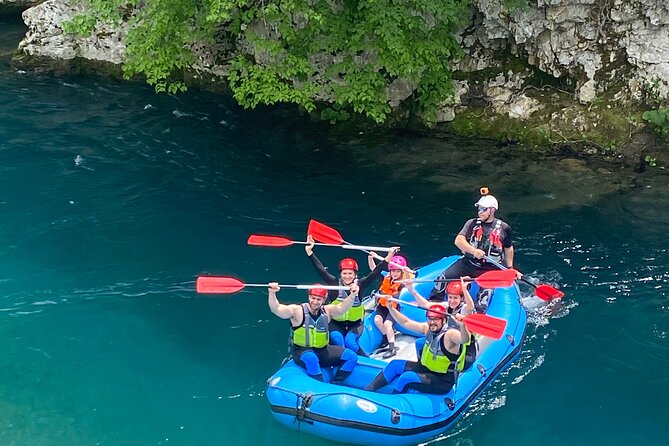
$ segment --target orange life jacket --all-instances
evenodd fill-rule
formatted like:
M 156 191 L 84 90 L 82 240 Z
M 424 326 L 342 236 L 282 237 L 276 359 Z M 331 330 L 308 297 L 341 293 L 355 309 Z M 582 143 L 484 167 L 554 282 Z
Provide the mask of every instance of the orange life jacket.
M 388 274 L 383 280 L 380 286 L 379 291 L 383 294 L 391 296 L 397 298 L 403 285 L 404 284 L 394 282 Z M 379 303 L 384 306 L 388 306 L 385 299 L 382 301 Z M 393 307 L 397 308 L 397 302 L 392 302 Z

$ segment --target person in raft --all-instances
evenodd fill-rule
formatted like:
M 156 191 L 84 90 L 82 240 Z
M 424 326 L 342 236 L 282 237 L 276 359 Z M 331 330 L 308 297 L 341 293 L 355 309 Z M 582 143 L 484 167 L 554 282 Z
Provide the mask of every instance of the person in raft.
M 390 313 L 397 323 L 412 331 L 425 334 L 426 340 L 418 361 L 412 361 L 392 359 L 364 390 L 376 391 L 393 382 L 393 393 L 405 393 L 412 389 L 423 393 L 434 394 L 447 394 L 455 383 L 455 371 L 464 370 L 465 352 L 464 344 L 469 342 L 470 334 L 461 320 L 463 316 L 459 314 L 452 316 L 459 328 L 448 328 L 445 320 L 446 316 L 441 305 L 432 305 L 427 313 L 427 322 L 419 322 L 411 320 L 391 306 L 389 308 Z
M 475 304 L 465 282 L 470 277 L 461 277 L 460 280 L 454 280 L 446 285 L 447 302 L 439 302 L 429 301 L 417 292 L 410 282 L 405 285 L 413 296 L 417 304 L 422 307 L 427 309 L 434 305 L 440 305 L 445 313 L 449 315 L 461 314 L 462 316 L 466 316 L 475 312 Z M 473 363 L 477 355 L 477 345 L 473 334 L 469 342 L 465 344 L 466 353 L 465 370 Z M 415 344 L 417 356 L 420 356 L 423 346 L 425 342 L 425 338 L 419 338 Z M 447 328 L 452 328 L 459 329 L 459 326 L 453 317 L 449 317 L 447 323 Z
M 388 273 L 383 280 L 376 295 L 377 302 L 376 313 L 374 317 L 374 323 L 385 339 L 385 348 L 378 351 L 383 351 L 383 359 L 391 358 L 397 354 L 398 349 L 395 345 L 395 331 L 392 317 L 390 315 L 387 306 L 391 305 L 397 309 L 399 308 L 397 302 L 388 302 L 388 297 L 398 299 L 403 285 L 399 280 L 413 278 L 413 274 L 409 273 L 406 260 L 403 256 L 395 255 L 390 260 L 388 264 Z M 374 254 L 370 253 L 368 260 L 370 269 L 374 269 L 376 265 L 374 261 Z
M 512 230 L 509 224 L 494 216 L 499 209 L 498 199 L 488 193 L 488 189 L 484 187 L 481 191 L 481 197 L 474 205 L 477 209 L 477 218 L 469 219 L 455 237 L 454 244 L 463 252 L 464 256 L 456 261 L 440 275 L 439 279 L 456 279 L 463 276 L 476 277 L 497 267 L 490 263 L 485 261 L 486 256 L 509 268 L 513 268 L 514 258 L 514 250 L 512 238 Z M 437 282 L 430 295 L 430 300 L 438 298 L 443 299 L 445 292 L 445 282 Z
M 307 291 L 308 302 L 300 305 L 294 304 L 281 304 L 276 297 L 281 287 L 277 282 L 268 283 L 268 302 L 270 310 L 281 319 L 289 319 L 292 327 L 292 357 L 297 364 L 306 369 L 307 374 L 312 378 L 323 381 L 322 367 L 341 365 L 331 381 L 338 384 L 349 376 L 358 361 L 356 353 L 342 346 L 331 345 L 328 327 L 331 318 L 340 316 L 347 312 L 357 298 L 359 290 L 358 285 L 354 283 L 350 285 L 348 296 L 337 305 L 331 304 L 324 304 L 328 294 L 327 290 L 316 284 Z
M 330 335 L 332 344 L 344 346 L 363 356 L 369 356 L 359 347 L 358 338 L 362 334 L 365 311 L 360 296 L 369 285 L 381 275 L 381 271 L 387 267 L 389 261 L 400 247 L 392 247 L 383 261 L 371 272 L 363 278 L 357 279 L 358 265 L 353 258 L 344 258 L 339 263 L 339 278 L 331 275 L 313 252 L 314 244 L 314 238 L 309 234 L 305 248 L 306 253 L 324 282 L 328 285 L 337 285 L 348 286 L 357 280 L 359 292 L 351 308 L 342 314 L 333 317 L 330 326 Z M 331 305 L 339 305 L 346 297 L 346 293 L 341 291 L 334 291 L 330 297 L 334 297 Z
M 445 288 L 446 294 L 446 302 L 442 302 L 433 296 L 430 301 L 418 293 L 411 282 L 406 282 L 406 287 L 413 296 L 418 305 L 426 309 L 435 304 L 441 305 L 446 313 L 450 315 L 459 313 L 465 316 L 471 314 L 475 311 L 475 304 L 465 281 L 470 278 L 465 276 L 447 283 Z M 449 318 L 448 323 L 449 328 L 457 328 L 456 322 Z

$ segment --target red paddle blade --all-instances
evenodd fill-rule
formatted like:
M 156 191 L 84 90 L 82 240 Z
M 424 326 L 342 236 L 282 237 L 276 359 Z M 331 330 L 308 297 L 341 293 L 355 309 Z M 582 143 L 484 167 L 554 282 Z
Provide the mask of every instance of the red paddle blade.
M 485 273 L 474 279 L 482 288 L 486 288 L 507 287 L 512 286 L 516 278 L 516 271 L 512 269 L 508 269 L 506 270 L 493 270 Z
M 463 321 L 467 329 L 472 332 L 480 335 L 490 337 L 496 339 L 500 339 L 503 335 L 506 328 L 507 322 L 506 320 L 482 314 L 477 314 L 475 313 L 464 317 Z
M 541 284 L 536 287 L 535 292 L 536 296 L 545 301 L 549 301 L 555 299 L 560 299 L 564 296 L 564 292 L 556 289 L 549 285 Z
M 201 276 L 196 279 L 196 292 L 203 294 L 227 294 L 234 293 L 241 290 L 245 287 L 244 283 L 234 278 L 230 277 Z
M 248 237 L 247 244 L 250 245 L 257 246 L 280 247 L 291 246 L 294 242 L 288 238 L 275 236 L 269 236 L 263 235 L 253 234 Z
M 324 224 L 312 219 L 309 224 L 307 234 L 312 236 L 317 242 L 331 244 L 341 244 L 345 242 L 339 232 L 332 228 Z

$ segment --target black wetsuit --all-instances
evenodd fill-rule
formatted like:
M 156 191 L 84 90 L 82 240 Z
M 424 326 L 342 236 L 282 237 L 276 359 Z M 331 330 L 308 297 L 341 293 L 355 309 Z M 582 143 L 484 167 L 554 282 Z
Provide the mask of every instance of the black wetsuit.
M 512 237 L 512 229 L 508 224 L 498 219 L 495 219 L 491 222 L 482 222 L 477 219 L 470 219 L 465 224 L 458 235 L 462 235 L 472 244 L 478 238 L 477 249 L 481 249 L 494 258 L 503 259 L 505 248 L 509 248 L 513 246 Z M 470 254 L 466 254 L 456 261 L 439 276 L 439 279 L 456 279 L 464 276 L 477 277 L 487 271 L 496 270 L 496 267 L 482 259 L 477 259 Z M 444 300 L 446 282 L 437 282 L 431 292 L 429 298 L 431 300 Z M 499 221 L 499 244 L 492 244 L 490 235 L 496 227 Z M 473 233 L 480 224 L 480 233 L 478 237 Z

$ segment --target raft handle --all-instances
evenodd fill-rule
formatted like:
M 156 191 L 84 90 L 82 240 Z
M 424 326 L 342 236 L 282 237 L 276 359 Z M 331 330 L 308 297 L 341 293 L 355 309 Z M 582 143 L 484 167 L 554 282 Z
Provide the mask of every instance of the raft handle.
M 394 424 L 398 424 L 400 420 L 401 416 L 401 412 L 395 409 L 392 409 L 391 416 L 391 422 Z
M 477 367 L 482 377 L 485 377 L 487 373 L 486 369 L 485 368 L 482 364 L 478 364 Z
M 312 403 L 314 399 L 314 393 L 309 392 L 305 394 L 298 395 L 296 402 L 296 411 L 295 422 L 300 422 L 305 421 L 309 423 L 314 423 L 309 420 L 305 420 L 306 412 L 308 408 Z M 303 400 L 300 404 L 300 397 Z
M 515 345 L 515 340 L 513 336 L 507 333 L 506 336 L 506 338 L 508 341 L 512 346 Z
M 449 410 L 453 411 L 455 407 L 455 404 L 453 400 L 447 397 L 443 399 L 445 403 L 449 409 Z

